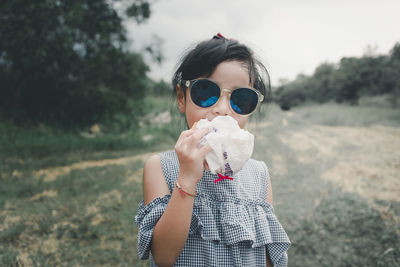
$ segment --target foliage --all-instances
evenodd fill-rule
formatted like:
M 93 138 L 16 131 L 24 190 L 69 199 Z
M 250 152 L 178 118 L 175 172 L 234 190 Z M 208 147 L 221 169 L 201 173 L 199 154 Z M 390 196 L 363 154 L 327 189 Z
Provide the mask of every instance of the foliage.
M 152 81 L 149 87 L 150 87 L 149 90 L 148 89 L 150 95 L 159 96 L 173 96 L 172 87 L 171 85 L 163 80 L 161 80 L 156 82 Z
M 367 54 L 359 58 L 353 57 L 343 57 L 338 64 L 324 63 L 320 64 L 311 76 L 300 75 L 293 81 L 285 83 L 276 88 L 274 98 L 280 105 L 282 109 L 287 110 L 295 106 L 308 102 L 324 103 L 330 101 L 343 102 L 353 104 L 357 104 L 361 96 L 373 96 L 386 94 L 390 95 L 390 102 L 393 107 L 397 107 L 400 96 L 400 43 L 397 43 L 392 49 L 388 55 L 381 55 Z
M 60 126 L 85 125 L 96 122 L 119 112 L 125 112 L 135 107 L 135 102 L 142 98 L 146 87 L 146 73 L 148 69 L 140 54 L 127 51 L 126 33 L 121 21 L 127 17 L 133 17 L 139 23 L 145 21 L 150 15 L 150 4 L 144 0 L 97 1 L 83 0 L 60 1 L 52 0 L 33 2 L 16 0 L 1 2 L 0 7 L 0 85 L 0 114 L 17 122 L 49 122 Z M 125 13 L 115 8 L 118 4 L 125 7 Z
M 308 78 L 304 75 L 299 75 L 296 80 L 280 87 L 277 90 L 274 97 L 278 102 L 283 110 L 289 110 L 293 106 L 299 105 L 305 101 L 306 97 L 306 90 L 308 86 Z
M 131 121 L 133 114 L 127 113 L 119 113 L 115 115 L 113 121 L 107 124 L 98 124 L 99 130 L 97 133 L 93 133 L 89 127 L 83 127 L 79 132 L 74 129 L 70 130 L 61 129 L 44 124 L 19 126 L 9 121 L 0 121 L 0 158 L 14 157 L 19 159 L 34 158 L 57 158 L 61 154 L 79 154 L 83 156 L 93 152 L 102 151 L 126 151 L 131 149 L 140 150 L 147 149 L 153 144 L 158 147 L 160 142 L 166 143 L 177 138 L 185 126 L 178 123 L 184 120 L 179 113 L 171 96 L 156 96 L 149 94 L 140 101 L 140 112 L 147 115 L 142 117 L 136 125 L 132 125 Z M 159 124 L 153 120 L 158 114 L 168 112 L 172 120 L 169 122 L 160 121 Z M 156 83 L 149 80 L 149 88 L 158 88 L 156 90 L 167 90 L 167 88 L 161 89 L 155 85 L 165 82 Z M 150 141 L 144 142 L 142 138 L 151 134 L 152 138 Z
M 293 244 L 289 257 L 292 266 L 332 266 L 333 261 L 339 266 L 367 266 L 371 264 L 374 266 L 398 266 L 400 255 L 398 249 L 400 245 L 400 236 L 396 233 L 395 229 L 383 220 L 379 212 L 369 206 L 365 200 L 355 194 L 338 193 L 330 195 L 320 203 L 316 208 L 311 218 L 304 219 L 299 230 L 292 233 L 292 238 L 300 241 Z

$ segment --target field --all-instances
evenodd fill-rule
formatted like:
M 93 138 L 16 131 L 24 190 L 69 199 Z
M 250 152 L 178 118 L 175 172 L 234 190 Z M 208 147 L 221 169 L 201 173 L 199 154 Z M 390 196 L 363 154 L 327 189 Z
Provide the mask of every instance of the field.
M 317 106 L 309 105 L 284 112 L 273 105 L 265 109 L 267 115 L 248 122 L 248 130 L 256 135 L 254 158 L 265 161 L 269 167 L 273 187 L 275 212 L 292 240 L 292 246 L 289 250 L 289 266 L 400 266 L 400 111 L 375 105 L 348 106 L 335 104 L 326 104 Z M 56 135 L 38 137 L 39 145 L 24 141 L 30 133 L 21 133 L 7 146 L 5 137 L 0 145 L 6 148 L 7 153 L 1 153 L 0 178 L 0 266 L 149 266 L 148 261 L 139 261 L 136 254 L 137 228 L 133 219 L 142 196 L 142 186 L 141 181 L 143 162 L 151 153 L 172 149 L 174 144 L 174 136 L 181 130 L 174 123 L 164 124 L 165 118 L 157 124 L 143 123 L 135 138 L 142 138 L 140 142 L 111 140 L 112 146 L 103 145 L 110 140 L 97 143 L 93 140 L 107 137 L 93 137 L 87 149 L 74 141 L 68 146 L 60 146 L 60 142 L 71 140 L 68 136 L 61 139 Z

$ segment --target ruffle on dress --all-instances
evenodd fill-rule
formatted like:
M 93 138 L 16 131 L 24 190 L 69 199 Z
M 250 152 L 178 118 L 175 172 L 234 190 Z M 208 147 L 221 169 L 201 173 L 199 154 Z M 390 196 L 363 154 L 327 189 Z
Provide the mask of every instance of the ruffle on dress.
M 151 248 L 151 244 L 154 228 L 157 223 L 164 212 L 170 199 L 171 195 L 168 194 L 161 198 L 156 198 L 145 206 L 143 200 L 139 203 L 139 207 L 137 213 L 135 217 L 135 223 L 140 225 L 138 235 L 138 254 L 140 259 L 149 259 L 149 253 Z
M 220 197 L 205 195 L 200 193 L 195 199 L 189 235 L 199 234 L 205 240 L 217 242 L 228 245 L 243 242 L 252 247 L 266 246 L 268 250 L 271 260 L 275 267 L 284 264 L 287 260 L 287 256 L 286 252 L 290 246 L 289 238 L 273 212 L 273 208 L 266 201 L 241 199 L 226 196 Z M 164 211 L 171 196 L 167 195 L 162 198 L 157 198 L 144 207 L 141 201 L 135 221 L 140 227 L 138 238 L 138 251 L 141 259 L 147 258 L 149 254 L 153 229 Z
M 200 195 L 195 200 L 190 230 L 190 234 L 199 233 L 204 240 L 216 241 L 228 245 L 243 242 L 252 247 L 267 246 L 270 258 L 275 266 L 279 266 L 278 262 L 285 262 L 287 257 L 286 252 L 291 244 L 287 235 L 274 213 L 272 206 L 265 201 L 257 200 L 240 199 L 224 196 L 220 197 Z

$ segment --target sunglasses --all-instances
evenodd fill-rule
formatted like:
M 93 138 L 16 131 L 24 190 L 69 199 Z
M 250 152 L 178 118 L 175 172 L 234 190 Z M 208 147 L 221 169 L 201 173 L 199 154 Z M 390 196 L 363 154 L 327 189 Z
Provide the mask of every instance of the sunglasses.
M 190 80 L 182 80 L 180 83 L 190 89 L 190 93 L 191 99 L 196 105 L 203 108 L 207 108 L 212 106 L 216 104 L 222 95 L 223 91 L 228 91 L 230 102 L 230 107 L 233 112 L 239 115 L 247 116 L 252 114 L 256 109 L 259 103 L 263 101 L 264 96 L 255 89 L 248 87 L 239 87 L 232 90 L 226 89 L 221 89 L 220 86 L 213 81 L 205 78 Z

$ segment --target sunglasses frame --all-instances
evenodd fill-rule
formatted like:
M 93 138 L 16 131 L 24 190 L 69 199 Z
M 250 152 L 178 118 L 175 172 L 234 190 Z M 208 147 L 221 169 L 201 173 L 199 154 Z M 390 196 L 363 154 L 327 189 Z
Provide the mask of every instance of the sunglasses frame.
M 220 90 L 220 96 L 219 96 L 217 101 L 212 105 L 208 107 L 202 107 L 198 105 L 194 102 L 192 98 L 191 99 L 194 104 L 199 107 L 204 108 L 209 108 L 216 105 L 220 100 L 222 96 L 224 91 L 228 91 L 229 102 L 229 106 L 232 112 L 240 116 L 246 117 L 252 115 L 257 109 L 260 103 L 264 100 L 264 96 L 257 90 L 254 88 L 246 86 L 242 86 L 236 87 L 232 89 L 225 89 L 221 87 L 218 83 L 210 79 L 206 78 L 197 78 L 199 79 L 187 80 L 181 80 L 181 85 L 183 85 L 191 90 L 193 88 L 191 88 L 194 83 L 195 82 L 201 80 L 207 80 L 217 85 Z M 240 114 L 235 111 L 232 107 L 230 100 L 231 100 L 231 96 L 234 91 L 238 89 L 243 89 L 243 88 L 252 90 L 253 91 L 257 94 L 258 98 L 257 104 L 252 112 L 248 114 Z

